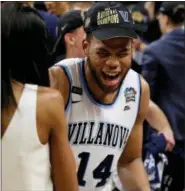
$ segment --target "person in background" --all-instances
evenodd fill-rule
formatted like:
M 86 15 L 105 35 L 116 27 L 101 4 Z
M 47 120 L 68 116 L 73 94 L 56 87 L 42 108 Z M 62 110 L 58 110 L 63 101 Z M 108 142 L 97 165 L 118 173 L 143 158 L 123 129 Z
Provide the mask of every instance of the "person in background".
M 136 24 L 139 24 L 145 26 L 145 28 L 146 28 L 144 32 L 139 32 L 138 34 L 138 38 L 133 40 L 134 44 L 134 48 L 135 48 L 133 53 L 133 57 L 132 68 L 139 73 L 141 73 L 142 54 L 144 47 L 145 49 L 146 44 L 143 35 L 144 37 L 144 34 L 147 30 L 147 28 L 149 24 L 149 15 L 147 10 L 145 9 L 143 1 L 132 6 L 130 10 L 132 14 L 132 18 Z
M 45 21 L 48 32 L 51 38 L 51 47 L 53 48 L 55 42 L 57 38 L 56 33 L 56 28 L 58 24 L 59 20 L 60 19 L 56 16 L 47 12 L 48 11 L 42 10 L 37 9 L 39 13 L 42 17 L 44 20 Z
M 37 1 L 35 2 L 34 3 L 34 8 L 38 10 L 41 10 L 47 12 L 48 11 L 46 5 L 43 1 Z
M 19 190 L 26 191 L 30 190 L 65 191 L 77 191 L 77 185 L 76 168 L 74 158 L 68 140 L 65 114 L 63 110 L 64 106 L 63 100 L 59 92 L 48 87 L 43 86 L 49 86 L 49 78 L 48 69 L 51 65 L 52 61 L 47 46 L 47 31 L 45 27 L 44 22 L 38 12 L 29 6 L 19 2 L 20 3 L 9 3 L 1 6 L 1 40 L 2 50 L 1 54 L 2 58 L 1 62 L 2 66 L 2 100 L 1 109 L 2 113 L 1 120 L 1 144 L 2 154 L 1 158 L 2 186 L 1 184 L 2 191 Z
M 139 37 L 136 39 L 134 39 L 135 49 L 135 51 L 133 57 L 133 63 L 135 68 L 141 72 L 142 57 L 142 53 L 145 47 L 152 42 L 160 38 L 161 36 L 161 32 L 159 26 L 158 20 L 156 19 L 156 15 L 158 10 L 161 3 L 161 2 L 148 1 L 146 2 L 141 2 L 134 4 L 136 5 L 131 6 L 130 11 L 131 9 L 133 19 L 136 23 L 140 23 L 147 24 L 147 29 L 145 32 L 139 33 L 138 32 Z
M 58 17 L 62 17 L 61 16 L 69 11 L 69 2 L 65 1 L 56 1 L 58 2 L 52 1 L 48 1 L 44 2 L 46 6 L 49 13 L 53 14 Z
M 69 2 L 69 9 L 72 10 L 78 10 L 87 11 L 87 9 L 93 5 L 93 2 L 91 1 L 74 1 L 72 2 L 73 1 Z
M 148 2 L 144 2 L 144 7 L 147 11 L 149 16 L 148 25 L 148 30 L 143 34 L 143 38 L 142 39 L 145 44 L 149 44 L 154 41 L 159 39 L 161 36 L 161 32 L 159 26 L 158 19 L 157 21 L 156 16 L 162 2 L 160 1 L 146 1 Z
M 167 143 L 165 148 L 164 151 L 170 151 L 174 148 L 175 142 L 172 130 L 168 121 L 165 115 L 161 109 L 152 101 L 150 101 L 149 108 L 148 112 L 146 116 L 146 120 L 150 126 L 151 127 L 155 130 L 156 130 L 158 134 L 163 134 L 165 139 Z M 142 70 L 142 57 L 143 51 L 146 45 L 142 42 L 143 35 L 145 31 L 141 32 L 138 32 L 138 38 L 133 40 L 134 49 L 133 54 L 132 65 L 132 69 L 141 74 Z M 132 14 L 132 18 L 136 24 L 142 25 L 143 27 L 147 28 L 147 24 L 149 21 L 149 16 L 147 11 L 144 6 L 143 2 L 141 3 L 137 3 L 136 5 L 132 6 L 131 12 Z M 144 126 L 144 137 L 143 142 L 148 141 L 144 139 L 146 138 L 147 140 L 147 132 L 148 126 L 145 121 Z M 159 143 L 159 139 L 158 141 L 157 145 Z
M 84 58 L 85 56 L 85 54 L 82 46 L 82 42 L 85 37 L 85 32 L 83 28 L 83 11 L 79 10 L 72 10 L 67 13 L 63 15 L 60 19 L 57 29 L 57 34 L 58 38 L 54 47 L 53 52 L 56 58 L 56 62 L 66 58 L 76 58 L 74 57 Z
M 184 4 L 180 2 L 163 2 L 159 10 L 158 18 L 160 26 L 161 31 L 163 35 L 160 39 L 147 46 L 144 50 L 143 57 L 142 70 L 142 74 L 149 84 L 151 92 L 151 98 L 163 111 L 167 117 L 169 121 L 173 131 L 176 143 L 176 145 L 172 152 L 165 153 L 167 156 L 169 162 L 164 171 L 162 185 L 161 191 L 168 189 L 170 191 L 182 191 L 184 188 L 184 159 L 185 153 L 184 149 L 185 137 L 185 115 L 184 117 L 185 109 L 185 104 L 184 100 L 185 94 L 184 82 L 185 70 L 185 58 L 184 53 L 185 47 L 184 43 L 185 37 L 184 29 L 182 28 L 185 18 L 185 11 Z
M 24 2 L 24 4 L 29 5 L 31 7 L 36 9 L 39 13 L 43 19 L 46 25 L 46 27 L 48 31 L 48 42 L 50 46 L 49 47 L 50 51 L 52 51 L 52 49 L 56 40 L 56 28 L 58 24 L 59 18 L 54 15 L 51 14 L 47 12 L 47 9 L 44 3 L 45 2 L 39 2 L 28 1 Z

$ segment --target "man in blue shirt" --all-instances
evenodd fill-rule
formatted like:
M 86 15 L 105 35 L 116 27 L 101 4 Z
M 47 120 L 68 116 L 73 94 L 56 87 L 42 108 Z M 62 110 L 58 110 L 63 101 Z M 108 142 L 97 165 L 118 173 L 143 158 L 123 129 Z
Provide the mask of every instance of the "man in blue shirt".
M 59 18 L 57 16 L 53 15 L 48 12 L 47 13 L 47 9 L 44 2 L 25 1 L 23 3 L 33 8 L 37 9 L 37 10 L 42 18 L 43 18 L 44 22 L 45 22 L 48 33 L 48 41 L 49 47 L 48 47 L 50 50 L 51 51 L 57 38 L 56 34 L 56 30 L 59 20 Z
M 144 51 L 143 58 L 142 74 L 150 86 L 151 94 L 151 98 L 163 111 L 166 115 L 168 119 L 173 130 L 176 142 L 176 146 L 171 153 L 166 153 L 169 163 L 167 167 L 164 170 L 162 186 L 162 191 L 168 189 L 168 191 L 182 191 L 184 188 L 184 159 L 185 127 L 184 129 L 185 121 L 185 104 L 184 100 L 185 96 L 184 80 L 185 74 L 185 57 L 184 53 L 185 49 L 185 43 L 184 45 L 185 35 L 184 30 L 182 26 L 184 22 L 185 12 L 184 4 L 179 2 L 164 2 L 161 6 L 158 17 L 159 22 L 161 31 L 163 35 L 160 39 L 149 45 L 148 45 Z

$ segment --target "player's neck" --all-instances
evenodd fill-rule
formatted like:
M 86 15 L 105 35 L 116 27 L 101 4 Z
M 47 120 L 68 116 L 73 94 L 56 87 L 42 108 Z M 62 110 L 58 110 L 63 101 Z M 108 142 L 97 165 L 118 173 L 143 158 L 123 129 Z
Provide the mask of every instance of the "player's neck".
M 77 51 L 74 47 L 70 47 L 68 48 L 67 49 L 66 58 L 78 58 L 79 57 L 78 53 L 78 49 Z
M 103 104 L 110 104 L 115 100 L 117 93 L 117 91 L 116 91 L 112 93 L 106 93 L 101 89 L 92 75 L 92 74 L 87 64 L 85 64 L 85 76 L 87 83 L 88 86 L 93 95 L 97 100 Z

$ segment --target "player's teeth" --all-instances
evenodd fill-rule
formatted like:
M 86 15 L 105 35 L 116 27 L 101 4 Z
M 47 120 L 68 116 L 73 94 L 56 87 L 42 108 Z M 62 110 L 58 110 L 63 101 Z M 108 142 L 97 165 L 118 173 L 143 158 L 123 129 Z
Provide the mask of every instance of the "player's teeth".
M 107 75 L 112 76 L 116 76 L 118 74 L 107 74 L 106 72 Z
M 114 73 L 114 74 L 112 73 L 108 73 L 103 71 L 103 73 L 111 77 L 114 77 L 118 75 L 118 73 Z

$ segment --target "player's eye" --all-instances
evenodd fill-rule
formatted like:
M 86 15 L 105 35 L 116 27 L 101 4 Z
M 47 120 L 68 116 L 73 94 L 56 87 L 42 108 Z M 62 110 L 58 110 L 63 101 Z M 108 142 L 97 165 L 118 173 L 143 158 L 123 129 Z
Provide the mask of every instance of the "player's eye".
M 121 52 L 116 55 L 119 57 L 126 57 L 128 54 L 128 50 L 127 52 L 123 51 L 125 52 Z
M 97 52 L 98 56 L 102 57 L 106 57 L 110 55 L 109 54 L 108 52 Z

